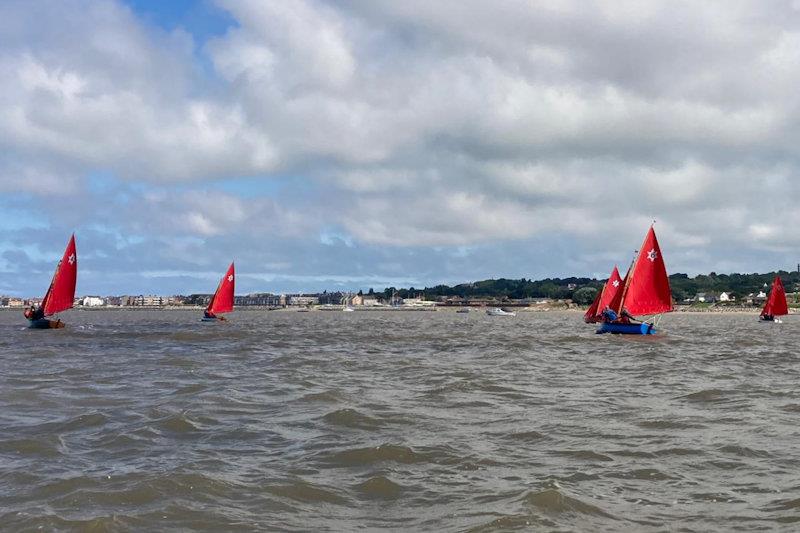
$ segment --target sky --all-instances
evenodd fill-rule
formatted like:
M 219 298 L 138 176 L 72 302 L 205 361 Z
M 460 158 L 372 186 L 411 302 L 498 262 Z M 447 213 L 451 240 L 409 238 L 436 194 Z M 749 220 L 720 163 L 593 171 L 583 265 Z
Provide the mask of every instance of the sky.
M 606 277 L 616 263 L 625 269 L 653 220 L 670 273 L 793 271 L 800 260 L 800 151 L 800 0 L 614 1 L 350 0 L 175 0 L 4 0 L 0 6 L 0 295 L 42 295 L 71 233 L 77 236 L 80 294 L 183 294 L 212 291 L 231 260 L 237 264 L 237 293 L 377 289 L 465 282 L 489 278 Z

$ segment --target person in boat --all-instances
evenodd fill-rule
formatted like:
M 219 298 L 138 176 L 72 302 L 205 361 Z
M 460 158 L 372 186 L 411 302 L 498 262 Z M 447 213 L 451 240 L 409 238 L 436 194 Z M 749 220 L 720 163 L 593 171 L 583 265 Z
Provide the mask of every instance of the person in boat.
M 774 315 L 768 314 L 763 314 L 765 315 L 761 315 L 761 319 L 765 321 L 774 321 L 775 319 Z
M 35 321 L 40 320 L 44 318 L 44 311 L 41 307 L 37 308 L 32 305 L 24 311 L 25 318 L 31 321 Z
M 605 322 L 619 324 L 624 324 L 639 323 L 639 321 L 632 316 L 627 310 L 628 309 L 623 308 L 619 316 L 610 307 L 606 307 L 601 314 Z
M 223 316 L 219 316 L 205 309 L 204 314 L 204 318 L 209 319 L 214 319 L 222 321 L 223 321 L 227 320 Z
M 627 310 L 628 309 L 623 308 L 620 315 L 620 322 L 623 323 L 629 324 L 630 323 L 639 323 L 642 321 L 640 321 L 631 315 Z

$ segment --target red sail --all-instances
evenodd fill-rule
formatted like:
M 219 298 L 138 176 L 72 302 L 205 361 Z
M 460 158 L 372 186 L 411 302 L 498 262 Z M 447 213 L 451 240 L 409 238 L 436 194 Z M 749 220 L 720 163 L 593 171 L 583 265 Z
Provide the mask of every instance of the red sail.
M 598 293 L 596 297 L 584 315 L 584 322 L 589 323 L 593 323 L 597 321 L 596 318 L 599 312 L 598 308 L 599 306 L 599 302 L 606 287 L 607 283 L 603 287 Z
M 45 317 L 68 309 L 73 307 L 77 275 L 77 255 L 74 234 L 68 243 L 63 256 L 57 267 L 51 284 L 41 304 Z
M 584 321 L 588 323 L 598 322 L 600 320 L 602 311 L 611 304 L 615 297 L 624 285 L 621 278 L 617 267 L 615 266 L 609 278 L 584 316 Z
M 622 306 L 622 300 L 624 292 L 624 288 L 628 286 L 628 279 L 630 278 L 631 270 L 633 265 L 631 265 L 625 277 L 622 281 L 620 286 L 616 292 L 614 296 L 606 306 L 618 313 Z
M 605 286 L 599 305 L 598 311 L 601 312 L 607 307 L 609 307 L 619 292 L 623 289 L 624 285 L 622 278 L 621 278 L 617 267 L 615 266 Z
M 635 262 L 628 276 L 620 305 L 619 312 L 624 309 L 632 315 L 641 315 L 656 314 L 673 311 L 673 307 L 670 286 L 663 257 L 654 230 L 651 226 L 640 249 Z
M 773 282 L 769 297 L 762 311 L 761 316 L 780 316 L 788 314 L 788 307 L 783 284 L 780 277 L 776 276 Z
M 218 287 L 207 308 L 207 311 L 213 314 L 227 313 L 232 311 L 234 306 L 235 272 L 233 263 L 231 263 L 225 275 L 221 280 Z

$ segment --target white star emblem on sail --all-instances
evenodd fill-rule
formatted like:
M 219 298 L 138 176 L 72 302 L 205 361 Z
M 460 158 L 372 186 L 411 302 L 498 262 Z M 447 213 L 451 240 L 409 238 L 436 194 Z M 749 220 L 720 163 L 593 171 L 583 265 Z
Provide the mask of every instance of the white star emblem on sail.
M 618 287 L 620 283 L 619 280 L 614 280 L 612 284 L 615 288 Z
M 647 255 L 647 258 L 652 262 L 654 262 L 658 256 L 658 253 L 653 249 L 651 249 Z
M 70 265 L 74 264 L 75 262 L 75 254 L 73 253 L 68 257 L 68 261 Z
M 231 282 L 232 282 L 234 277 L 233 275 L 229 275 L 227 278 L 228 281 Z

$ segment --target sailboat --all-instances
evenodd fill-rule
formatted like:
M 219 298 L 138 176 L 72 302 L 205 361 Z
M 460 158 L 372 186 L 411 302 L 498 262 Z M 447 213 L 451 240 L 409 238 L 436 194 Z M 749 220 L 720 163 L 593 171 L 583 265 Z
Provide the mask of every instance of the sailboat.
M 62 257 L 57 266 L 50 285 L 39 307 L 26 309 L 24 315 L 29 321 L 29 328 L 44 329 L 63 328 L 65 325 L 60 319 L 52 320 L 45 318 L 74 307 L 73 306 L 77 276 L 77 256 L 74 233 L 69 241 Z
M 343 296 L 343 301 L 342 299 L 343 304 L 342 311 L 345 312 L 355 312 L 354 308 L 350 305 L 351 298 L 351 294 L 347 292 L 347 296 Z
M 225 317 L 219 315 L 233 311 L 234 303 L 235 276 L 234 263 L 231 263 L 226 273 L 221 279 L 217 288 L 207 307 L 201 320 L 205 322 L 220 321 L 226 321 Z
M 776 276 L 773 282 L 769 296 L 765 305 L 760 315 L 760 320 L 770 322 L 781 323 L 780 316 L 788 315 L 788 307 L 784 288 L 780 277 Z
M 623 287 L 617 294 L 606 309 L 602 311 L 603 319 L 596 333 L 638 334 L 647 335 L 656 333 L 655 323 L 632 321 L 633 316 L 658 315 L 674 310 L 669 282 L 663 257 L 652 224 L 624 280 Z
M 619 273 L 617 266 L 614 266 L 612 273 L 585 314 L 583 319 L 587 323 L 595 323 L 602 320 L 602 312 L 614 299 L 617 293 L 623 285 L 623 281 Z

